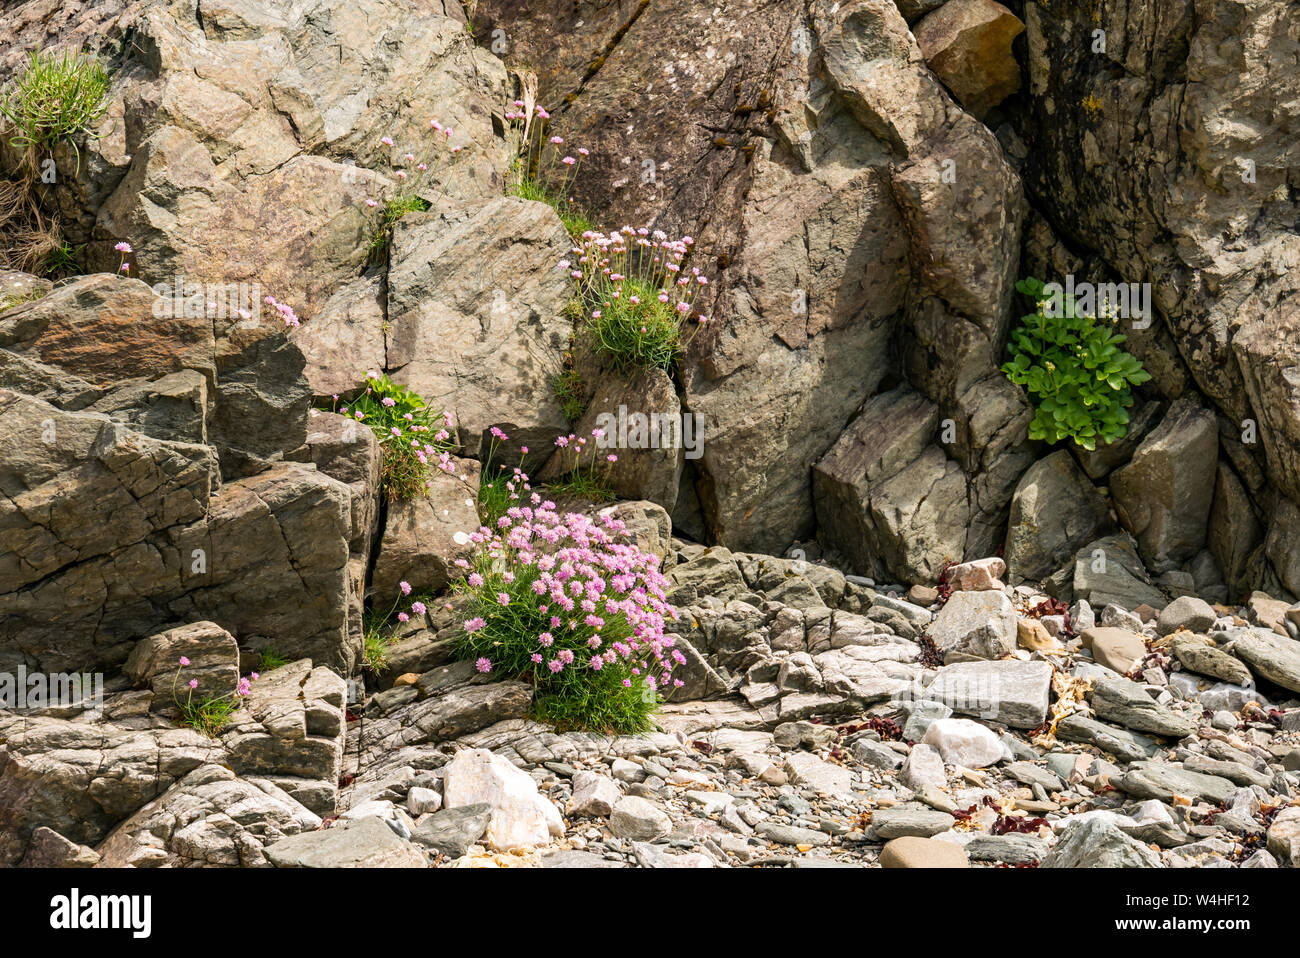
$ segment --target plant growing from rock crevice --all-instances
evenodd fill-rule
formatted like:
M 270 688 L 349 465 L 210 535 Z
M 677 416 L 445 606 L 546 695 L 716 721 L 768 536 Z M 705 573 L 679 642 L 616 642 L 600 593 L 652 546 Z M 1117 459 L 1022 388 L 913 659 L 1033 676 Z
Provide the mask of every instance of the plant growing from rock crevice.
M 1018 291 L 1036 300 L 1036 311 L 1023 317 L 1021 326 L 1013 332 L 1008 347 L 1013 359 L 1001 368 L 1011 381 L 1025 388 L 1035 406 L 1035 415 L 1029 426 L 1029 437 L 1053 444 L 1067 438 L 1088 451 L 1124 437 L 1130 419 L 1127 409 L 1133 402 L 1131 387 L 1152 379 L 1137 359 L 1119 347 L 1127 338 L 1112 331 L 1109 318 L 1080 314 L 1072 297 L 1064 297 L 1058 309 L 1044 299 L 1044 283 L 1029 277 L 1015 285 Z
M 553 503 L 528 490 L 527 476 L 522 476 L 509 508 L 489 527 L 485 525 L 470 537 L 477 547 L 473 559 L 456 561 L 465 574 L 454 587 L 471 600 L 459 647 L 460 657 L 474 660 L 478 671 L 533 683 L 535 717 L 560 727 L 627 734 L 650 728 L 652 714 L 666 692 L 683 684 L 671 674 L 685 659 L 663 627 L 678 614 L 666 601 L 667 580 L 660 571 L 658 558 L 623 540 L 624 523 L 607 515 L 596 521 L 578 513 L 558 514 Z
M 449 415 L 431 410 L 418 395 L 408 388 L 395 383 L 385 374 L 372 371 L 367 374 L 367 384 L 364 390 L 334 410 L 371 429 L 381 446 L 381 481 L 384 494 L 390 499 L 411 499 L 424 494 L 430 481 L 431 470 L 435 468 L 454 474 L 455 464 L 451 456 L 451 423 Z
M 550 115 L 544 108 L 531 102 L 531 93 L 525 93 L 525 99 L 515 100 L 504 114 L 507 124 L 506 138 L 511 161 L 506 180 L 506 194 L 528 200 L 547 203 L 555 210 L 569 235 L 575 239 L 593 228 L 593 224 L 571 195 L 572 185 L 583 162 L 591 153 L 585 148 L 568 151 L 563 138 L 557 135 L 547 136 Z
M 695 243 L 690 236 L 671 241 L 663 232 L 625 226 L 609 235 L 588 230 L 571 252 L 571 258 L 559 262 L 577 286 L 582 313 L 582 325 L 596 351 L 611 358 L 618 368 L 659 368 L 671 371 L 688 340 L 683 332 L 690 320 L 700 325 L 708 321 L 694 306 L 694 300 L 708 284 L 707 276 L 697 268 L 687 268 L 686 261 Z
M 373 261 L 387 250 L 395 224 L 409 213 L 427 211 L 441 201 L 452 181 L 463 148 L 451 144 L 454 129 L 435 120 L 430 120 L 431 140 L 422 147 L 419 154 L 409 151 L 399 152 L 391 136 L 380 139 L 387 152 L 388 177 L 393 184 L 386 196 L 364 200 L 373 217 L 367 251 Z M 441 187 L 433 200 L 427 198 L 428 184 L 441 181 Z
M 180 723 L 214 739 L 229 722 L 231 718 L 242 706 L 242 702 L 251 692 L 251 682 L 259 678 L 259 672 L 252 672 L 247 678 L 240 678 L 234 691 L 218 695 L 194 696 L 200 682 L 193 678 L 186 680 L 184 698 L 178 693 L 177 684 L 184 669 L 191 664 L 187 657 L 181 655 L 172 686 L 173 700 L 180 714 Z

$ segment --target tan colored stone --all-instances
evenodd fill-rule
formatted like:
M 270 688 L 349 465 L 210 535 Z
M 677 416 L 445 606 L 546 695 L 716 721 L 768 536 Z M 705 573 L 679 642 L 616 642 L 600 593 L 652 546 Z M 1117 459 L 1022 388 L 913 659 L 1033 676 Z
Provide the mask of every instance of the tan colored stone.
M 1147 654 L 1146 642 L 1142 636 L 1124 629 L 1109 627 L 1097 627 L 1083 632 L 1081 637 L 1085 648 L 1090 649 L 1095 660 L 1100 664 L 1122 674 L 1128 673 Z
M 1032 651 L 1060 651 L 1064 648 L 1059 641 L 1049 633 L 1044 625 L 1038 619 L 1023 618 L 1018 621 L 1017 629 L 1018 645 L 1022 648 Z
M 884 847 L 880 856 L 880 863 L 883 868 L 969 868 L 969 860 L 965 849 L 953 842 L 919 837 L 901 837 L 889 841 Z
M 950 0 L 914 25 L 913 34 L 931 68 L 971 114 L 981 119 L 995 106 L 1020 88 L 1020 71 L 1012 51 L 1012 42 L 1026 27 L 1009 9 L 993 0 Z

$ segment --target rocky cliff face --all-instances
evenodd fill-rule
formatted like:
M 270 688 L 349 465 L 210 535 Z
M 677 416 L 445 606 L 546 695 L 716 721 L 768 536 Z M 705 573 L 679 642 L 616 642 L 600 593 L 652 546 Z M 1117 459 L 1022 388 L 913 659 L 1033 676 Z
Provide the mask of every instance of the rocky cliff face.
M 574 777 L 556 792 L 583 815 L 605 813 L 631 860 L 652 865 L 665 823 L 618 788 L 729 771 L 776 788 L 789 782 L 832 797 L 826 815 L 854 808 L 846 768 L 808 754 L 852 747 L 855 780 L 894 774 L 922 806 L 866 839 L 930 836 L 952 824 L 943 765 L 1031 763 L 1062 741 L 1085 744 L 1130 766 L 1022 768 L 1003 784 L 1062 792 L 1088 779 L 1149 801 L 1192 793 L 1257 817 L 1281 860 L 1299 861 L 1293 819 L 1264 820 L 1260 799 L 1290 793 L 1280 740 L 1188 749 L 1187 770 L 1149 769 L 1158 737 L 1187 740 L 1209 713 L 1219 733 L 1294 732 L 1300 585 L 1300 73 L 1300 16 L 1272 0 L 1135 0 L 1114 9 L 1081 0 L 796 0 L 535 2 L 428 0 L 133 0 L 59 3 L 29 0 L 0 11 L 0 84 L 28 51 L 63 45 L 98 50 L 113 69 L 107 112 L 76 152 L 60 143 L 37 200 L 78 253 L 78 273 L 56 281 L 0 270 L 0 671 L 108 672 L 108 714 L 0 712 L 0 863 L 211 864 L 426 863 L 408 839 L 444 854 L 507 827 L 470 800 L 412 839 L 462 776 L 519 796 L 524 832 L 555 836 L 555 811 L 490 755 L 452 770 L 454 748 L 495 751 L 534 769 L 605 760 L 620 786 Z M 396 627 L 386 666 L 360 677 L 366 615 L 407 584 L 443 591 L 478 519 L 477 476 L 502 461 L 551 483 L 570 465 L 551 442 L 629 411 L 694 421 L 699 449 L 621 449 L 610 478 L 633 539 L 670 569 L 688 666 L 672 728 L 728 756 L 704 769 L 672 735 L 604 741 L 556 734 L 529 720 L 529 686 L 491 680 L 452 660 L 459 612 L 446 600 Z M 702 323 L 674 368 L 628 373 L 579 346 L 562 261 L 574 242 L 552 206 L 507 195 L 509 102 L 534 90 L 558 137 L 590 149 L 572 197 L 604 231 L 627 225 L 693 237 L 692 263 L 709 273 Z M 1150 285 L 1151 312 L 1120 329 L 1154 378 L 1139 389 L 1126 438 L 1093 451 L 1029 440 L 1033 406 L 1002 372 L 1021 276 L 1082 281 Z M 389 500 L 380 490 L 380 444 L 366 427 L 320 407 L 360 387 L 380 370 L 450 414 L 455 470 L 414 501 Z M 174 727 L 165 658 L 201 659 L 222 689 L 265 652 L 288 661 L 217 738 Z M 430 136 L 430 120 L 454 129 L 460 162 L 425 185 L 431 208 L 406 213 L 376 255 L 370 202 L 395 186 L 391 151 Z M 1101 836 L 1119 858 L 1152 865 L 1129 835 L 1177 849 L 1194 837 L 1149 809 Z M 807 828 L 710 808 L 740 843 L 806 844 Z M 586 409 L 571 422 L 553 381 L 577 364 Z M 316 845 L 322 815 L 389 822 Z M 848 727 L 870 709 L 878 720 L 902 701 L 910 751 L 884 725 Z M 946 683 L 992 682 L 989 708 L 964 709 Z M 1048 845 L 996 846 L 982 860 L 1041 861 Z M 208 814 L 244 802 L 256 826 Z M 293 305 L 302 325 L 286 326 L 264 297 Z M 949 725 L 954 707 L 1002 733 Z M 0 170 L 17 171 L 24 159 L 5 136 Z M 1183 669 L 1221 682 L 1173 683 Z

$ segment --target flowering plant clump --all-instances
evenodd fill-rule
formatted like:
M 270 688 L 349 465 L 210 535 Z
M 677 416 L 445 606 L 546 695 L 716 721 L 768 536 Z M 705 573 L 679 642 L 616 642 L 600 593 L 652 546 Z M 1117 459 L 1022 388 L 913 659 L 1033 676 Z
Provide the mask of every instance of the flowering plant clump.
M 1016 284 L 1017 291 L 1034 298 L 1037 312 L 1024 316 L 1020 327 L 1013 332 L 1007 348 L 1014 358 L 1001 368 L 1010 381 L 1024 387 L 1035 402 L 1036 413 L 1028 428 L 1029 438 L 1055 443 L 1067 437 L 1086 450 L 1123 438 L 1130 422 L 1127 408 L 1134 403 L 1131 387 L 1152 379 L 1139 360 L 1119 347 L 1127 337 L 1112 332 L 1106 314 L 1099 318 L 1079 312 L 1072 297 L 1064 297 L 1061 310 L 1049 309 L 1044 283 L 1031 277 Z
M 181 656 L 172 687 L 173 699 L 180 713 L 182 723 L 209 737 L 216 737 L 228 722 L 231 716 L 242 706 L 242 700 L 250 694 L 252 682 L 260 677 L 258 672 L 252 672 L 248 677 L 239 678 L 235 691 L 215 696 L 204 696 L 195 701 L 194 694 L 199 684 L 198 679 L 191 678 L 185 682 L 185 693 L 183 701 L 176 688 L 183 669 L 192 663 L 186 656 Z
M 452 423 L 449 415 L 432 411 L 416 393 L 391 381 L 386 375 L 373 371 L 367 373 L 366 389 L 335 410 L 372 429 L 382 448 L 381 476 L 384 492 L 391 499 L 409 499 L 424 494 L 429 483 L 430 469 L 437 468 L 452 475 L 456 470 L 450 452 Z
M 472 599 L 459 650 L 463 658 L 473 659 L 480 672 L 527 679 L 534 684 L 536 717 L 561 727 L 620 733 L 640 732 L 650 727 L 650 716 L 665 694 L 683 683 L 671 674 L 685 659 L 663 627 L 678 614 L 665 598 L 669 583 L 659 569 L 659 559 L 622 540 L 625 524 L 607 514 L 596 521 L 577 513 L 558 515 L 555 504 L 532 492 L 525 501 L 520 494 L 527 491 L 527 476 L 522 476 L 514 504 L 490 526 L 483 526 L 469 537 L 478 546 L 472 560 L 457 560 L 465 575 L 455 587 Z
M 556 437 L 558 463 L 563 471 L 562 478 L 548 484 L 554 493 L 573 495 L 597 503 L 613 500 L 615 496 L 611 481 L 611 472 L 619 457 L 614 453 L 602 453 L 597 446 L 606 433 L 602 428 L 594 428 L 590 437 L 597 441 L 589 444 L 587 437 L 574 434 Z
M 563 137 L 556 135 L 547 136 L 550 114 L 540 105 L 531 105 L 524 100 L 514 100 L 505 112 L 507 147 L 513 159 L 507 177 L 507 195 L 548 203 L 554 208 L 571 236 L 578 236 L 593 225 L 576 205 L 571 193 L 572 185 L 584 159 L 591 155 L 587 148 L 569 149 Z
M 672 369 L 683 347 L 683 325 L 693 317 L 699 325 L 708 322 L 693 306 L 695 297 L 708 285 L 708 277 L 697 268 L 686 269 L 685 261 L 695 242 L 690 236 L 671 241 L 664 232 L 626 226 L 608 234 L 588 230 L 571 252 L 572 258 L 563 260 L 559 264 L 577 284 L 584 311 L 584 324 L 599 351 L 611 356 L 618 366 Z
M 391 136 L 381 137 L 381 143 L 386 150 L 389 170 L 385 175 L 394 183 L 386 198 L 368 197 L 364 203 L 375 217 L 368 251 L 374 256 L 386 249 L 391 238 L 393 225 L 408 213 L 428 210 L 445 195 L 451 183 L 463 148 L 451 143 L 455 130 L 434 119 L 430 121 L 431 140 L 421 147 L 420 153 L 399 149 Z M 440 191 L 432 202 L 425 197 L 428 185 L 441 181 Z

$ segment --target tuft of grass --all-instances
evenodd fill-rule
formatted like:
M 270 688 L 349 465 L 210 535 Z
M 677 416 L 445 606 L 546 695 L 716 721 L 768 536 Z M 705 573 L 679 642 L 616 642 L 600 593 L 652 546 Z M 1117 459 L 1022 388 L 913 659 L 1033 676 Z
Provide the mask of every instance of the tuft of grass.
M 94 137 L 93 126 L 107 111 L 107 96 L 110 84 L 107 70 L 97 58 L 72 50 L 60 52 L 34 51 L 0 94 L 0 114 L 15 131 L 10 144 L 25 149 L 52 150 L 61 139 L 69 142 L 77 156 L 78 170 L 81 156 L 74 139 L 80 135 Z
M 385 204 L 367 247 L 368 255 L 373 259 L 381 255 L 387 248 L 391 240 L 394 225 L 408 213 L 428 211 L 431 207 L 429 202 L 418 196 L 407 194 L 391 197 Z
M 45 276 L 52 278 L 59 278 L 80 273 L 81 269 L 78 258 L 83 247 L 72 247 L 66 240 L 58 239 L 56 244 L 45 256 L 40 269 Z
M 181 723 L 211 738 L 216 738 L 229 723 L 232 716 L 240 707 L 239 701 L 224 697 L 214 697 L 193 701 L 177 702 Z
M 558 480 L 547 484 L 549 489 L 558 496 L 572 496 L 588 500 L 594 503 L 602 503 L 615 500 L 616 496 L 607 478 L 592 471 L 587 472 L 576 471 Z
M 580 375 L 572 365 L 571 354 L 566 356 L 565 367 L 553 377 L 551 384 L 553 394 L 567 420 L 571 423 L 576 423 L 587 407 L 584 399 L 585 385 Z
M 540 182 L 517 171 L 509 177 L 506 194 L 530 201 L 546 203 L 555 210 L 570 237 L 576 240 L 580 239 L 583 233 L 594 229 L 594 224 L 584 211 L 575 204 L 561 196 L 549 190 Z
M 387 652 L 391 639 L 384 635 L 378 625 L 372 625 L 366 628 L 363 643 L 363 668 L 373 674 L 383 671 L 387 666 Z
M 288 664 L 290 660 L 280 655 L 276 649 L 271 645 L 261 651 L 259 658 L 258 671 L 262 673 L 268 672 Z
M 605 295 L 584 319 L 584 326 L 590 334 L 596 349 L 610 357 L 619 368 L 658 368 L 672 370 L 682 350 L 682 334 L 681 317 L 674 307 L 675 301 L 659 302 L 659 286 L 630 276 L 621 285 L 620 296 Z

